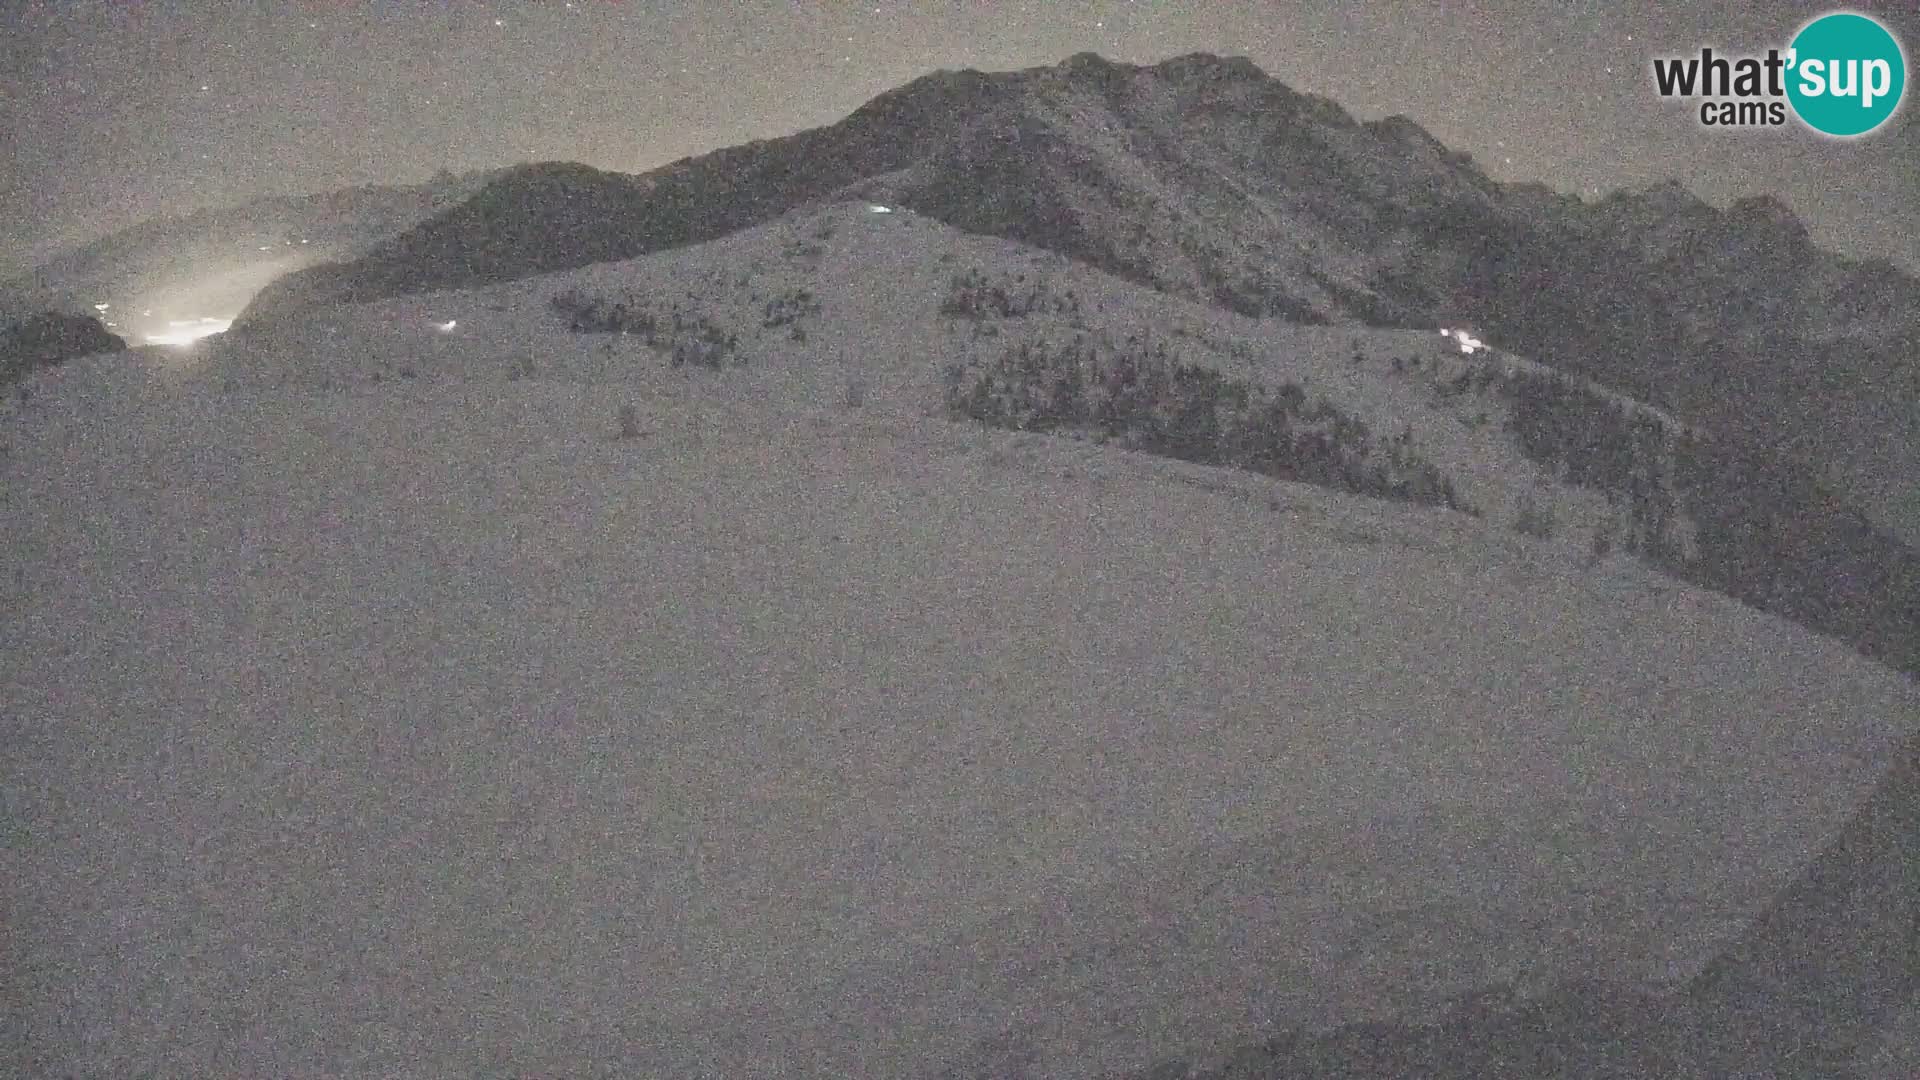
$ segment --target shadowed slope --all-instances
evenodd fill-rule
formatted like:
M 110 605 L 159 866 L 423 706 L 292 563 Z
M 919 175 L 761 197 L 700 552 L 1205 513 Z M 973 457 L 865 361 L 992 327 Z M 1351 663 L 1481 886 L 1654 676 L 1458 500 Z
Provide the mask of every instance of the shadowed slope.
M 1835 1076 L 1913 996 L 1920 985 L 1920 737 L 1901 748 L 1895 766 L 1839 834 L 1739 943 L 1711 964 L 1687 989 L 1716 1053 L 1711 1060 L 1716 1070 L 1770 1066 L 1790 1076 Z

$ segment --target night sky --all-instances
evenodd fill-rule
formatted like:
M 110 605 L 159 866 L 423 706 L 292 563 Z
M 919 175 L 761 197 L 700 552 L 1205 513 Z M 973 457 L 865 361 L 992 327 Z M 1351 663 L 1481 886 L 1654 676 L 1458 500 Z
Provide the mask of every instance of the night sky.
M 897 3 L 697 2 L 367 3 L 94 0 L 0 1 L 0 146 L 0 270 L 146 218 L 276 194 L 425 179 L 442 167 L 460 171 L 530 160 L 563 159 L 637 172 L 709 150 L 834 122 L 880 92 L 938 68 L 1008 69 L 1054 63 L 1080 50 L 1141 64 L 1196 50 L 1246 56 L 1293 88 L 1332 97 L 1362 120 L 1403 112 L 1502 180 L 1537 180 L 1584 195 L 1676 177 L 1714 204 L 1763 191 L 1783 196 L 1827 246 L 1920 267 L 1920 124 L 1912 97 L 1880 131 L 1845 144 L 1826 140 L 1800 126 L 1732 132 L 1702 130 L 1688 105 L 1655 96 L 1651 57 L 1695 53 L 1705 44 L 1737 55 L 1785 45 L 1801 24 L 1831 7 L 1774 1 L 1652 4 L 1607 0 L 1236 3 Z M 1913 55 L 1920 52 L 1920 18 L 1910 0 L 1852 5 L 1885 21 Z

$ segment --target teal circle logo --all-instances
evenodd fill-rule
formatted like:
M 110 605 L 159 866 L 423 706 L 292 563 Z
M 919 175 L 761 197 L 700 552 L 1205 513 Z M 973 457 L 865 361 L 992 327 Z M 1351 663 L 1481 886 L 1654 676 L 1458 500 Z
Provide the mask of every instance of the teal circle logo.
M 1789 51 L 1787 96 L 1796 114 L 1814 130 L 1836 137 L 1852 137 L 1874 130 L 1893 115 L 1903 97 L 1906 61 L 1899 43 L 1885 27 L 1871 17 L 1850 13 L 1835 13 L 1820 17 L 1805 26 L 1794 39 Z

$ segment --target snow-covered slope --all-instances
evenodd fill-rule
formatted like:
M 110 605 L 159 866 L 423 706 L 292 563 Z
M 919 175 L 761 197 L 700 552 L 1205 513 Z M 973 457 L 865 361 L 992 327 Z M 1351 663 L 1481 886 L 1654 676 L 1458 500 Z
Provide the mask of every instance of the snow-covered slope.
M 1046 253 L 849 203 L 795 215 L 695 249 L 479 289 L 314 311 L 131 363 L 95 357 L 37 373 L 4 415 L 4 770 L 15 861 L 6 892 L 8 983 L 24 988 L 17 1072 L 902 1076 L 957 1063 L 1030 1058 L 1036 1075 L 1089 1076 L 1367 1016 L 1424 1016 L 1491 980 L 1532 988 L 1574 975 L 1664 985 L 1689 977 L 1734 940 L 1855 811 L 1920 717 L 1914 685 L 1827 639 L 1589 547 L 1607 504 L 1526 460 L 1503 430 L 1505 398 L 1434 390 L 1477 365 L 1530 366 L 1432 334 L 1271 324 L 1144 290 Z M 1079 335 L 1116 350 L 1164 344 L 1188 361 L 1323 398 L 1439 465 L 1483 516 L 1368 500 L 1079 441 L 955 425 L 940 416 L 942 369 Z M 1552 541 L 1514 533 L 1521 493 L 1556 504 L 1562 528 Z M 618 305 L 641 334 L 572 332 Z M 688 343 L 712 345 L 719 367 L 668 363 Z
M 944 366 L 989 361 L 1021 346 L 1084 341 L 1110 353 L 1135 354 L 1163 348 L 1175 358 L 1269 386 L 1292 383 L 1436 465 L 1491 523 L 1512 524 L 1525 500 L 1545 503 L 1556 518 L 1555 542 L 1569 558 L 1588 555 L 1596 531 L 1618 531 L 1622 512 L 1599 493 L 1557 483 L 1552 470 L 1526 460 L 1503 429 L 1512 405 L 1485 385 L 1455 394 L 1445 388 L 1468 374 L 1546 373 L 1540 366 L 1491 348 L 1464 355 L 1455 339 L 1430 332 L 1310 325 L 1249 318 L 1131 284 L 1052 253 L 992 237 L 968 235 L 912 212 L 877 213 L 857 201 L 804 211 L 700 246 L 492 286 L 300 312 L 245 327 L 182 362 L 226 383 L 334 386 L 452 375 L 495 383 L 526 375 L 603 380 L 715 380 L 711 374 L 661 370 L 676 344 L 726 338 L 724 382 L 741 394 L 829 405 L 843 400 L 850 380 L 866 387 L 869 412 L 921 416 L 937 409 Z M 651 347 L 640 333 L 568 333 L 573 316 L 554 307 L 556 296 L 597 304 L 593 312 L 660 324 Z M 956 312 L 971 280 L 973 296 L 999 291 L 1015 314 Z M 1680 424 L 1657 410 L 1608 395 L 1678 433 Z M 1679 521 L 1673 542 L 1685 548 L 1687 524 Z
M 1672 182 L 1590 203 L 1527 185 L 1500 185 L 1403 116 L 1358 123 L 1335 102 L 1297 92 L 1243 58 L 1193 54 L 1138 67 L 1083 53 L 1049 66 L 1008 72 L 935 72 L 877 97 L 836 124 L 688 159 L 633 177 L 555 161 L 504 170 L 469 200 L 346 262 L 312 266 L 280 278 L 251 303 L 242 321 L 262 322 L 301 308 L 484 284 L 710 241 L 816 203 L 858 197 L 907 206 L 968 232 L 1014 238 L 1163 291 L 1234 311 L 1320 322 L 1429 327 L 1468 322 L 1512 350 L 1625 390 L 1724 434 L 1763 432 L 1770 448 L 1823 472 L 1877 523 L 1920 541 L 1920 502 L 1909 479 L 1920 465 L 1920 283 L 1885 261 L 1852 259 L 1818 248 L 1787 206 L 1763 196 L 1715 210 Z

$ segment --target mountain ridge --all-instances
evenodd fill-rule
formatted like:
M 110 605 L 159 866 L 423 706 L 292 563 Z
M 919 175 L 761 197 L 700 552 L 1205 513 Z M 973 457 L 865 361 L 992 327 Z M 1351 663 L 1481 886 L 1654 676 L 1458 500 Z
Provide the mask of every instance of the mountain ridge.
M 1378 324 L 1432 324 L 1446 315 L 1483 321 L 1521 351 L 1596 352 L 1597 319 L 1544 327 L 1514 309 L 1540 298 L 1565 309 L 1581 292 L 1618 293 L 1658 325 L 1640 339 L 1683 345 L 1716 338 L 1754 346 L 1759 307 L 1719 316 L 1708 302 L 1669 311 L 1671 294 L 1766 296 L 1772 284 L 1792 284 L 1796 302 L 1760 330 L 1813 342 L 1920 337 L 1920 286 L 1886 262 L 1835 257 L 1813 247 L 1802 224 L 1778 201 L 1761 195 L 1715 211 L 1674 181 L 1589 204 L 1497 183 L 1404 116 L 1358 123 L 1333 101 L 1297 93 L 1246 60 L 1195 53 L 1140 67 L 1082 53 L 1053 66 L 997 73 L 935 71 L 876 97 L 834 125 L 693 157 L 632 177 L 549 163 L 510 170 L 477 197 L 493 208 L 521 205 L 563 242 L 545 244 L 463 207 L 431 220 L 356 262 L 298 272 L 261 294 L 246 319 L 299 303 L 370 300 L 406 292 L 480 284 L 697 242 L 854 189 L 869 190 L 969 231 L 986 231 L 1057 249 L 1130 277 L 1248 313 Z M 1556 275 L 1541 257 L 1602 264 L 1605 274 Z M 1778 256 L 1788 268 L 1742 288 L 1740 275 Z M 1672 392 L 1698 407 L 1700 388 L 1685 384 Z M 1650 276 L 1670 286 L 1659 291 L 1629 287 Z M 1831 309 L 1843 316 L 1815 326 L 1812 313 Z M 1169 243 L 1145 244 L 1140 231 L 1168 236 Z M 1646 375 L 1630 366 L 1601 376 Z
M 1920 540 L 1920 496 L 1905 479 L 1920 468 L 1920 282 L 1883 260 L 1856 260 L 1820 250 L 1784 203 L 1758 195 L 1717 210 L 1672 180 L 1589 203 L 1529 185 L 1502 185 L 1402 115 L 1359 123 L 1334 101 L 1295 91 L 1245 59 L 1193 53 L 1140 67 L 1081 52 L 1058 64 L 1008 72 L 936 71 L 877 96 L 836 124 L 686 159 L 635 177 L 557 165 L 528 165 L 357 261 L 299 271 L 265 289 L 242 319 L 265 320 L 291 308 L 477 285 L 703 242 L 804 206 L 857 196 L 906 207 L 955 227 L 1056 251 L 1138 283 L 1250 315 L 1308 322 L 1414 327 L 1469 325 L 1489 340 L 1735 434 L 1758 433 L 1815 463 L 1909 541 Z

